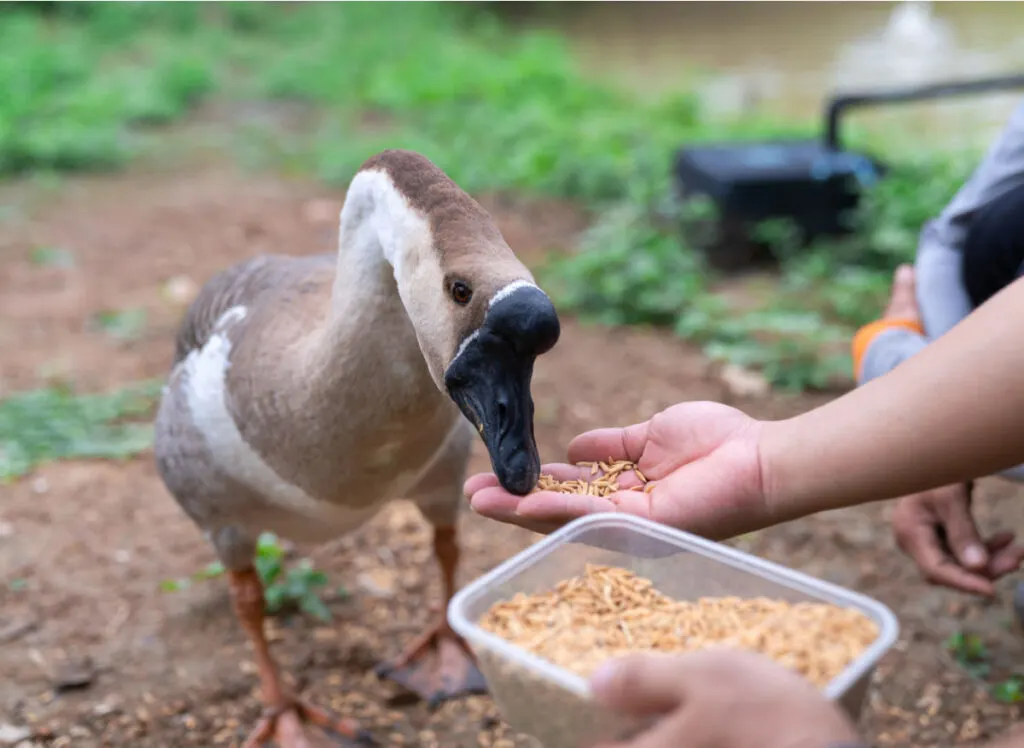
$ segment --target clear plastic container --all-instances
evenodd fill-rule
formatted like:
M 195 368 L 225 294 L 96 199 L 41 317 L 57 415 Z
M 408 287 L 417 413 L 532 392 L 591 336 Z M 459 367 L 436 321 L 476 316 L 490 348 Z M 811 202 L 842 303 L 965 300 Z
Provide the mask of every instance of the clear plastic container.
M 536 737 L 546 748 L 575 748 L 604 740 L 624 739 L 643 727 L 602 711 L 592 702 L 586 680 L 477 627 L 477 621 L 496 603 L 521 592 L 529 594 L 547 591 L 563 580 L 583 573 L 588 563 L 623 567 L 652 580 L 660 591 L 676 600 L 694 600 L 701 597 L 765 597 L 791 602 L 820 601 L 861 611 L 878 625 L 878 638 L 824 689 L 825 696 L 840 703 L 854 719 L 858 719 L 876 664 L 898 638 L 898 621 L 885 605 L 865 596 L 728 547 L 650 521 L 622 514 L 594 514 L 570 523 L 463 588 L 448 605 L 449 623 L 472 647 L 494 699 L 505 720 L 517 731 Z

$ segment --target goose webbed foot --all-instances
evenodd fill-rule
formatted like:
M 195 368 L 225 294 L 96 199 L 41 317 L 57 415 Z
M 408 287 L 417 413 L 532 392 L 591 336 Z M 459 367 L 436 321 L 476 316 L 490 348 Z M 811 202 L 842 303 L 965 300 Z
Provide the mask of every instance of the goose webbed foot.
M 374 745 L 372 737 L 352 720 L 339 718 L 301 699 L 286 694 L 280 675 L 270 653 L 264 630 L 265 610 L 263 587 L 255 569 L 251 568 L 243 571 L 232 571 L 229 576 L 232 597 L 237 617 L 252 641 L 266 710 L 244 743 L 244 748 L 259 748 L 272 739 L 279 748 L 314 748 L 303 729 L 304 722 L 335 734 L 349 741 L 348 745 Z
M 475 659 L 464 641 L 451 630 L 446 621 L 442 620 L 416 639 L 406 651 L 396 659 L 380 665 L 376 670 L 379 675 L 397 683 L 418 696 L 432 709 L 447 701 L 466 695 L 487 693 L 485 680 L 476 665 Z
M 397 683 L 427 702 L 430 709 L 464 695 L 487 693 L 486 683 L 467 644 L 449 627 L 445 614 L 455 589 L 455 571 L 460 557 L 455 527 L 435 527 L 433 540 L 434 552 L 442 573 L 444 596 L 440 619 L 409 646 L 401 656 L 376 668 L 377 674 Z
M 252 731 L 242 748 L 260 748 L 272 739 L 281 748 L 313 748 L 314 744 L 306 737 L 302 724 L 307 723 L 346 739 L 346 745 L 361 746 L 371 746 L 375 744 L 368 732 L 362 729 L 352 720 L 336 718 L 327 712 L 300 699 L 287 699 L 281 706 L 268 708 Z

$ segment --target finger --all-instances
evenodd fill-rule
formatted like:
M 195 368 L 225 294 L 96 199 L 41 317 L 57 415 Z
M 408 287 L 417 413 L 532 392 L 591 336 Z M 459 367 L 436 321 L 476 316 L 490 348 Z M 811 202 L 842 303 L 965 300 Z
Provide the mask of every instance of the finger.
M 641 491 L 627 489 L 641 485 L 639 479 L 633 472 L 619 476 L 618 481 L 624 489 L 606 498 L 582 494 L 564 494 L 551 491 L 540 491 L 521 497 L 505 491 L 492 474 L 481 474 L 468 480 L 464 487 L 473 510 L 482 516 L 506 523 L 513 524 L 544 534 L 551 532 L 572 520 L 596 512 L 622 511 L 646 517 L 650 516 L 649 495 Z M 579 479 L 581 471 L 590 472 L 586 469 L 564 464 L 551 464 L 542 467 L 542 471 L 561 480 Z
M 986 569 L 986 575 L 992 580 L 998 579 L 1019 569 L 1024 561 L 1024 548 L 1011 542 L 993 551 Z
M 470 477 L 465 481 L 463 491 L 465 497 L 470 498 L 475 494 L 483 489 L 499 485 L 496 475 L 492 473 L 480 473 Z
M 946 533 L 948 545 L 956 558 L 963 567 L 973 570 L 984 569 L 988 561 L 988 554 L 966 500 L 949 499 L 935 502 L 935 510 L 942 522 Z M 956 491 L 964 491 L 963 487 L 957 486 Z
M 647 437 L 649 421 L 622 428 L 607 428 L 594 430 L 577 436 L 568 446 L 567 455 L 569 463 L 588 461 L 623 460 L 639 462 Z
M 470 499 L 471 508 L 480 515 L 504 523 L 516 525 L 541 534 L 547 534 L 557 529 L 565 522 L 543 522 L 520 516 L 517 512 L 518 506 L 522 499 L 506 491 L 499 486 L 494 486 L 477 491 Z
M 594 697 L 599 704 L 621 714 L 637 717 L 656 716 L 670 712 L 682 703 L 686 670 L 682 658 L 660 654 L 637 654 L 611 660 L 603 664 L 591 678 L 590 685 Z
M 570 521 L 593 513 L 617 511 L 617 506 L 610 498 L 581 494 L 566 494 L 548 491 L 541 491 L 523 498 L 517 505 L 516 512 L 519 517 L 532 522 L 563 524 Z
M 985 575 L 968 570 L 949 560 L 947 560 L 926 575 L 927 580 L 932 584 L 946 587 L 968 593 L 986 597 L 995 597 L 995 589 L 990 579 Z
M 989 553 L 990 557 L 994 554 L 1010 545 L 1013 541 L 1015 537 L 1015 532 L 1003 530 L 993 534 L 984 542 Z
M 958 565 L 944 552 L 932 527 L 927 525 L 918 525 L 902 536 L 906 552 L 913 558 L 922 574 L 930 583 L 984 596 L 994 596 L 994 587 L 986 577 L 968 570 Z

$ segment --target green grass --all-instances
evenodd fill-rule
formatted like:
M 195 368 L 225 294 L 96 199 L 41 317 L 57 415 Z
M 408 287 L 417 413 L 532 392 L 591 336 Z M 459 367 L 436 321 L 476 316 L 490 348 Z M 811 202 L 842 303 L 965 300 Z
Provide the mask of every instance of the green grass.
M 315 569 L 310 559 L 302 559 L 290 568 L 285 565 L 285 551 L 275 534 L 263 533 L 258 540 L 254 565 L 263 585 L 266 613 L 273 615 L 299 611 L 322 622 L 332 621 L 332 615 L 321 595 L 329 580 L 323 572 Z M 161 585 L 162 591 L 175 592 L 189 588 L 193 583 L 215 578 L 224 574 L 225 569 L 220 562 L 214 562 L 187 578 L 165 580 Z M 345 598 L 348 594 L 344 588 L 337 588 L 338 597 Z
M 126 309 L 124 310 L 102 310 L 96 314 L 91 322 L 92 326 L 101 330 L 113 339 L 127 341 L 139 338 L 145 331 L 147 320 L 146 310 L 138 309 Z
M 989 652 L 983 640 L 976 634 L 963 631 L 956 631 L 948 638 L 945 644 L 947 650 L 964 670 L 974 678 L 985 680 L 989 678 L 992 669 Z M 1015 704 L 1024 701 L 1024 675 L 1012 674 L 1007 677 L 988 683 L 989 692 L 996 701 L 1006 704 Z
M 1015 704 L 1024 701 L 1024 676 L 1018 675 L 1014 675 L 994 685 L 991 690 L 994 699 L 1002 703 L 1009 704 Z
M 987 677 L 991 668 L 988 650 L 980 636 L 969 632 L 957 631 L 948 638 L 945 645 L 947 650 L 961 666 L 974 677 L 979 678 Z
M 33 249 L 30 255 L 30 262 L 34 265 L 45 267 L 54 267 L 69 268 L 74 266 L 75 262 L 74 254 L 64 249 L 56 247 L 38 247 Z
M 51 19 L 18 3 L 0 10 L 0 88 L 5 93 L 0 99 L 0 176 L 47 169 L 66 171 L 107 169 L 121 165 L 135 152 L 138 128 L 168 122 L 182 115 L 215 85 L 209 59 L 189 55 L 189 39 L 183 32 L 167 27 L 156 40 L 145 33 L 141 20 L 125 28 L 126 34 L 112 34 L 110 18 L 142 14 L 138 10 L 92 9 L 89 22 Z M 112 52 L 116 38 L 118 51 Z
M 28 473 L 38 464 L 59 459 L 125 459 L 148 449 L 152 440 L 152 426 L 148 421 L 160 391 L 160 383 L 147 382 L 110 393 L 76 394 L 68 387 L 56 386 L 16 394 L 0 401 L 0 482 L 7 482 Z
M 703 346 L 710 355 L 760 369 L 775 385 L 796 390 L 848 380 L 847 342 L 855 327 L 880 312 L 895 264 L 912 258 L 922 222 L 936 214 L 970 171 L 970 155 L 924 153 L 866 137 L 852 124 L 850 142 L 871 145 L 895 167 L 852 217 L 854 236 L 795 253 L 787 227 L 767 227 L 785 260 L 778 293 L 760 308 L 738 314 L 708 290 L 716 280 L 693 249 L 690 227 L 702 225 L 670 200 L 670 156 L 679 145 L 704 141 L 812 134 L 817 125 L 754 120 L 727 122 L 709 120 L 696 96 L 683 93 L 651 102 L 587 77 L 574 63 L 564 39 L 547 32 L 512 32 L 480 5 L 365 3 L 280 5 L 269 3 L 186 4 L 153 2 L 40 6 L 34 13 L 17 4 L 0 12 L 0 90 L 12 92 L 0 101 L 0 175 L 29 170 L 99 169 L 123 165 L 139 149 L 155 126 L 181 119 L 211 96 L 232 107 L 254 102 L 296 106 L 308 115 L 300 126 L 286 128 L 249 117 L 233 127 L 231 142 L 244 161 L 344 184 L 364 158 L 385 147 L 413 148 L 433 159 L 468 191 L 495 190 L 572 199 L 591 209 L 595 221 L 581 252 L 554 262 L 539 273 L 563 310 L 600 323 L 662 325 Z
M 410 148 L 428 155 L 465 189 L 567 198 L 589 209 L 593 222 L 578 253 L 561 253 L 538 273 L 562 310 L 603 324 L 663 326 L 702 346 L 710 356 L 761 370 L 774 385 L 793 390 L 824 387 L 849 377 L 848 341 L 855 326 L 871 319 L 882 307 L 895 264 L 912 258 L 922 223 L 937 214 L 972 168 L 971 154 L 933 154 L 872 140 L 852 126 L 848 138 L 856 146 L 871 145 L 895 167 L 852 217 L 854 235 L 796 252 L 791 226 L 760 226 L 784 260 L 778 287 L 760 306 L 740 312 L 711 290 L 717 280 L 693 247 L 714 214 L 708 205 L 679 206 L 672 198 L 669 168 L 676 147 L 703 141 L 813 135 L 817 124 L 755 120 L 724 122 L 708 119 L 697 96 L 683 93 L 648 102 L 588 77 L 574 63 L 564 39 L 544 32 L 514 33 L 495 19 L 489 8 L 466 4 L 304 3 L 6 3 L 0 10 L 0 180 L 28 173 L 37 184 L 57 184 L 62 173 L 122 168 L 135 157 L 166 147 L 165 130 L 214 98 L 229 115 L 225 143 L 241 162 L 345 184 L 363 159 L 384 148 Z M 144 383 L 119 392 L 81 395 L 61 386 L 21 393 L 0 401 L 0 481 L 11 481 L 50 459 L 130 457 L 150 447 L 152 430 L 148 422 L 160 385 Z M 307 561 L 288 568 L 276 537 L 263 536 L 256 558 L 270 613 L 296 608 L 325 621 L 331 616 L 321 597 L 327 579 Z M 147 320 L 139 309 L 110 309 L 98 313 L 90 325 L 121 341 L 142 334 Z M 961 637 L 950 648 L 974 672 L 988 668 L 978 640 Z M 75 255 L 59 247 L 38 247 L 29 256 L 35 266 L 72 267 Z M 217 563 L 184 580 L 167 580 L 161 587 L 171 591 L 224 573 Z M 254 103 L 258 111 L 303 113 L 296 125 L 246 114 Z M 1020 682 L 1003 683 L 996 696 L 1009 702 L 1021 699 Z

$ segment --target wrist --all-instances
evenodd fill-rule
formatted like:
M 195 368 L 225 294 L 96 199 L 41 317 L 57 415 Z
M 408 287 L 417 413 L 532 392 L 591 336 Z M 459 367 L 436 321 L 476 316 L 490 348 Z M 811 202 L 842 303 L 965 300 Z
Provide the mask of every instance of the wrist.
M 792 520 L 811 514 L 823 508 L 815 505 L 814 499 L 816 492 L 811 485 L 811 473 L 806 466 L 807 456 L 806 448 L 799 445 L 799 423 L 792 419 L 761 422 L 758 437 L 758 457 L 762 498 L 769 526 Z
M 785 498 L 787 494 L 784 485 L 785 466 L 784 465 L 785 449 L 781 443 L 785 437 L 784 421 L 768 421 L 760 423 L 758 438 L 758 459 L 762 500 L 769 524 L 773 525 L 784 520 L 787 513 L 785 509 Z

